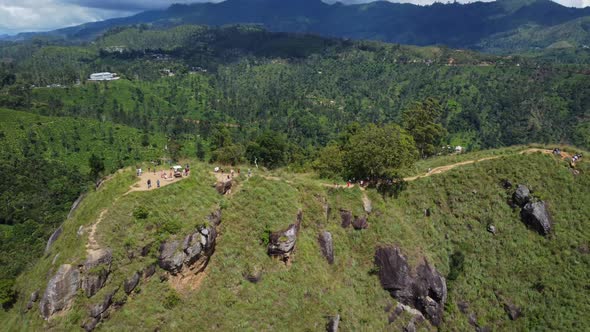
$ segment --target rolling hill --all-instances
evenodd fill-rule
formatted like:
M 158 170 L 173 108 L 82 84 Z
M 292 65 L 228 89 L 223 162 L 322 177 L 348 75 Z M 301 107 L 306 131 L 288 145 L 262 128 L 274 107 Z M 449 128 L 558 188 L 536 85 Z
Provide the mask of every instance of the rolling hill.
M 118 173 L 98 191 L 90 193 L 63 226 L 63 233 L 51 246 L 50 253 L 18 279 L 19 300 L 11 311 L 0 313 L 4 330 L 75 330 L 79 329 L 107 331 L 124 329 L 209 330 L 322 330 L 338 317 L 341 330 L 400 330 L 411 325 L 424 330 L 436 325 L 442 330 L 468 330 L 476 328 L 497 330 L 562 329 L 579 332 L 588 325 L 586 293 L 589 258 L 587 228 L 583 222 L 590 217 L 589 162 L 581 161 L 574 170 L 562 159 L 545 153 L 520 154 L 523 147 L 494 152 L 499 158 L 463 165 L 438 174 L 410 181 L 398 198 L 383 197 L 372 189 L 336 187 L 307 174 L 255 171 L 251 178 L 244 171 L 232 181 L 231 193 L 220 195 L 210 185 L 216 181 L 211 165 L 191 162 L 192 174 L 183 180 L 157 190 L 126 192 L 141 184 L 130 169 Z M 446 285 L 442 298 L 430 294 L 439 304 L 440 317 L 386 288 L 389 268 L 378 257 L 394 247 L 410 267 L 425 266 Z M 521 220 L 520 208 L 511 202 L 518 183 L 531 189 L 530 199 L 545 202 L 553 221 L 550 235 L 544 237 Z M 279 232 L 298 224 L 293 247 L 287 256 L 269 257 L 274 241 L 287 241 L 293 234 Z M 194 236 L 201 238 L 200 254 L 188 257 Z M 446 163 L 486 156 L 485 152 L 476 156 L 464 155 L 440 161 Z M 180 266 L 168 260 L 173 253 L 180 260 Z M 72 280 L 79 280 L 81 284 L 68 288 Z M 332 250 L 325 251 L 327 238 Z

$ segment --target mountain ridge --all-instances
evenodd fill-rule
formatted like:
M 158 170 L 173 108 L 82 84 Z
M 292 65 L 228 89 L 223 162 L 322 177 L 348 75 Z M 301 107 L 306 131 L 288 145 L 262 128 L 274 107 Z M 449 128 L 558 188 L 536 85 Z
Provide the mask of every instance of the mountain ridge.
M 175 4 L 164 10 L 151 10 L 131 16 L 90 23 L 39 34 L 19 34 L 16 39 L 29 38 L 36 35 L 52 36 L 81 41 L 92 40 L 113 27 L 140 24 L 147 24 L 157 28 L 165 28 L 186 24 L 201 24 L 213 26 L 253 23 L 260 24 L 270 31 L 283 32 L 303 32 L 335 37 L 377 40 L 402 44 L 423 45 L 443 44 L 452 47 L 486 50 L 484 40 L 489 39 L 500 33 L 509 33 L 531 24 L 543 29 L 561 24 L 590 15 L 590 8 L 568 8 L 549 0 L 482 2 L 464 4 L 450 3 L 446 4 L 436 3 L 427 6 L 381 1 L 364 4 L 345 5 L 341 3 L 327 4 L 320 0 L 294 1 L 262 0 L 229 0 L 218 3 Z M 510 52 L 513 48 L 509 45 L 501 48 L 500 53 Z

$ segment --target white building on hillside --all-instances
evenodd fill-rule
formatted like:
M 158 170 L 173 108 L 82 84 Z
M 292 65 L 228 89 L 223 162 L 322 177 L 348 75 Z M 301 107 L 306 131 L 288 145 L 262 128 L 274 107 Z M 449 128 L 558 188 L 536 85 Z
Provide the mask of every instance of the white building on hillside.
M 116 73 L 104 72 L 100 73 L 95 73 L 91 74 L 89 80 L 92 81 L 105 81 L 118 80 L 119 78 Z

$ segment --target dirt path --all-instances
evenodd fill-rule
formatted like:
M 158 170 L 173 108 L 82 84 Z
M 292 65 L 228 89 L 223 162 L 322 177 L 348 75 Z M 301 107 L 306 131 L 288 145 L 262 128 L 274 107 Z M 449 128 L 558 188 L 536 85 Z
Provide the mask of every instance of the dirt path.
M 507 155 L 501 155 L 497 156 L 487 157 L 479 159 L 469 160 L 448 165 L 437 167 L 424 174 L 416 176 L 404 178 L 404 181 L 413 181 L 424 177 L 428 177 L 432 175 L 439 174 L 446 172 L 457 167 L 472 164 L 479 162 L 488 160 L 492 160 L 504 157 Z M 525 150 L 521 151 L 517 154 L 527 154 L 531 153 L 540 152 L 546 154 L 552 154 L 552 150 L 541 149 L 537 148 L 532 148 Z M 564 158 L 568 157 L 568 155 L 562 152 L 561 157 Z
M 142 175 L 138 177 L 138 181 L 130 187 L 129 191 L 122 196 L 127 195 L 132 192 L 145 191 L 149 191 L 153 190 L 158 189 L 157 181 L 161 182 L 160 183 L 160 188 L 183 180 L 191 176 L 185 176 L 178 178 L 170 177 L 170 172 L 166 172 L 166 178 L 163 177 L 162 171 L 154 173 L 155 172 L 146 172 L 142 173 Z M 147 182 L 149 179 L 151 182 L 151 188 L 148 188 Z
M 102 210 L 98 218 L 95 223 L 91 226 L 88 236 L 88 240 L 87 242 L 86 249 L 88 257 L 89 257 L 93 256 L 96 252 L 100 251 L 100 248 L 97 241 L 96 236 L 97 228 L 99 224 L 103 221 L 104 217 L 108 211 L 108 209 L 103 209 L 105 210 Z

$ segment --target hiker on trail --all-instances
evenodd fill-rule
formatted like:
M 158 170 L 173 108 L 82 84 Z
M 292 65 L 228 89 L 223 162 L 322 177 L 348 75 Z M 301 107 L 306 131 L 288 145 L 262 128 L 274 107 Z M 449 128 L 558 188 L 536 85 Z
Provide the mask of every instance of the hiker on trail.
M 139 168 L 139 176 L 143 175 L 142 174 L 142 170 L 143 169 Z
M 351 184 L 350 180 L 348 180 L 347 183 L 347 188 L 349 188 Z
M 216 173 L 220 171 L 220 168 L 219 167 L 215 167 L 214 170 L 215 174 Z
M 227 175 L 227 180 L 230 180 L 230 175 Z
M 252 175 L 251 169 L 248 169 L 248 177 L 251 177 Z
M 157 184 L 157 188 L 160 188 L 160 182 L 159 178 L 156 182 Z
M 151 189 L 151 181 L 149 178 L 147 181 L 147 185 L 148 189 Z
M 240 174 L 240 168 L 237 169 L 238 177 Z
M 232 179 L 234 176 L 234 171 L 232 168 L 230 172 L 231 174 Z
M 148 167 L 148 173 L 150 173 L 151 169 L 152 168 Z
M 171 172 L 170 170 L 169 177 L 172 178 L 173 178 L 172 170 Z

